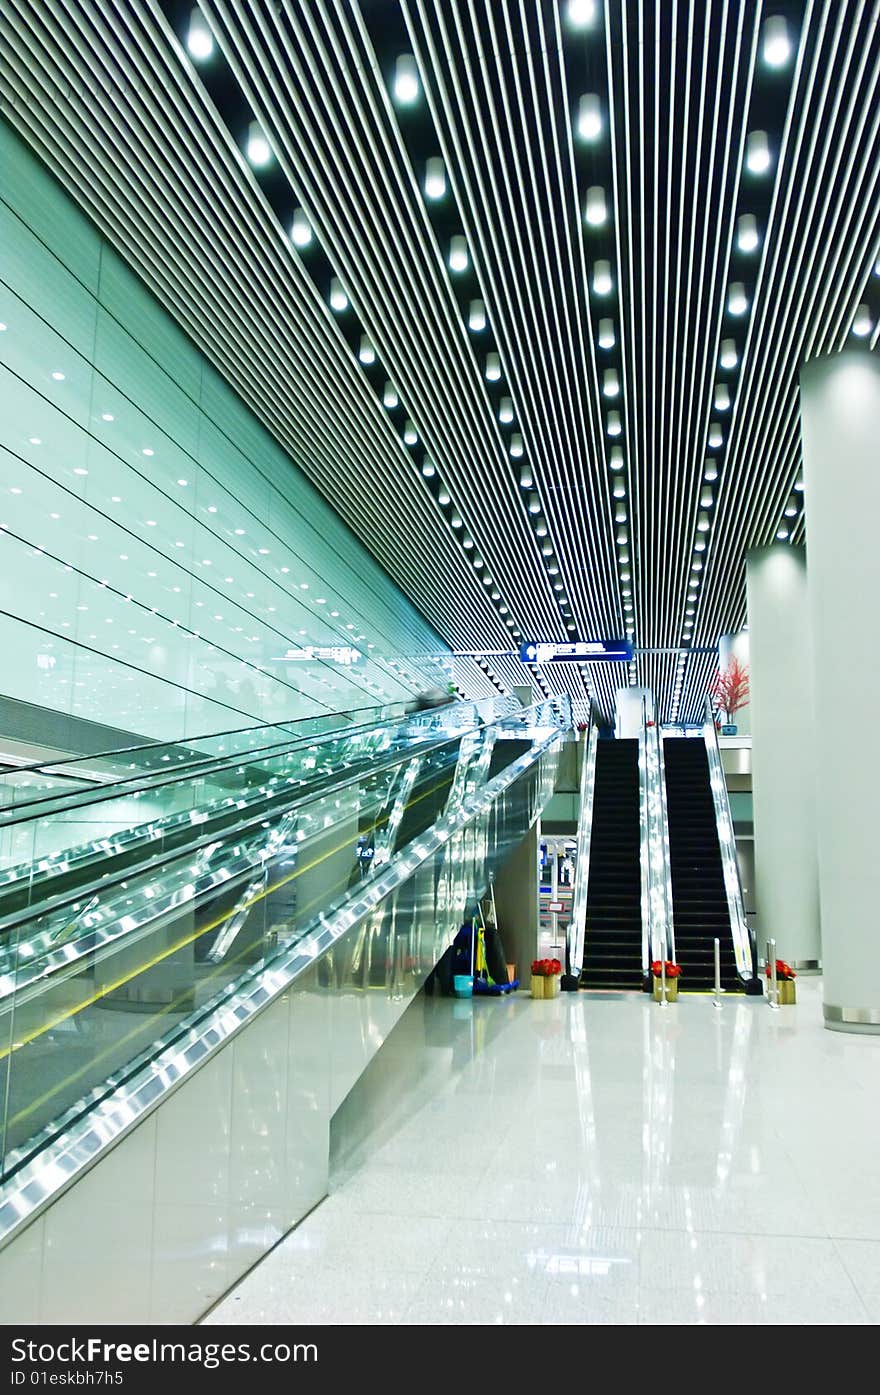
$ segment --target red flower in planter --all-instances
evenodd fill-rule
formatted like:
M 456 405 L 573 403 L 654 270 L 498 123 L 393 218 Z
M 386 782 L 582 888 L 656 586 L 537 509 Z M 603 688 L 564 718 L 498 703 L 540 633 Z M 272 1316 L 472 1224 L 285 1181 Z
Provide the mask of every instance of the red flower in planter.
M 533 961 L 531 967 L 531 971 L 532 975 L 542 977 L 559 975 L 562 971 L 562 966 L 559 960 L 547 958 Z
M 665 961 L 665 977 L 672 979 L 677 978 L 681 973 L 681 967 L 677 964 L 671 961 Z M 663 968 L 660 960 L 651 963 L 651 971 L 653 976 L 658 978 L 663 976 Z
M 797 976 L 795 972 L 787 962 L 777 958 L 776 963 L 776 973 L 777 979 L 786 980 L 793 980 Z M 771 976 L 771 967 L 769 963 L 765 967 L 765 974 L 769 979 Z

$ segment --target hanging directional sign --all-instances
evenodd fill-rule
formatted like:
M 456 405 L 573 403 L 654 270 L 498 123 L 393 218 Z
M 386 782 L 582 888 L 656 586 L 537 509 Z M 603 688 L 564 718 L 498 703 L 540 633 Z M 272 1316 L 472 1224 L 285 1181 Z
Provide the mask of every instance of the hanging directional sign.
M 629 640 L 619 639 L 605 639 L 600 640 L 566 643 L 527 642 L 522 645 L 520 651 L 520 658 L 522 662 L 540 665 L 561 662 L 630 661 L 633 655 L 633 646 Z

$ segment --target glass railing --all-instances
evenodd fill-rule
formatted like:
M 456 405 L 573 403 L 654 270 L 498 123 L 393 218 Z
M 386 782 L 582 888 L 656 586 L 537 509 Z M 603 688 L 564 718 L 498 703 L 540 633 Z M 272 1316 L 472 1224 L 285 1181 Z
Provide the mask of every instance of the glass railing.
M 183 824 L 174 820 L 143 823 L 145 855 L 127 864 L 105 854 L 92 861 L 90 879 L 73 886 L 51 877 L 39 884 L 40 894 L 4 920 L 0 942 L 0 1097 L 5 1100 L 0 1141 L 7 1171 L 20 1165 L 53 1129 L 69 1127 L 72 1112 L 88 1109 L 131 1065 L 249 972 L 290 947 L 316 921 L 381 876 L 400 853 L 418 847 L 421 838 L 519 754 L 510 736 L 546 742 L 571 721 L 563 703 L 549 702 L 527 711 L 518 707 L 487 723 L 469 703 L 388 726 L 381 740 L 358 735 L 360 759 L 328 761 L 281 772 L 275 785 L 265 780 L 261 755 L 261 783 L 223 806 L 223 827 L 207 807 Z
M 651 962 L 675 959 L 669 848 L 660 734 L 653 714 L 642 700 L 642 726 L 639 737 L 642 946 L 642 969 L 645 976 L 649 976 Z
M 579 793 L 579 816 L 575 865 L 576 871 L 574 892 L 567 941 L 567 973 L 579 979 L 583 970 L 589 878 L 589 872 L 597 746 L 599 729 L 591 708 L 588 726 L 582 737 L 583 746 Z
M 711 699 L 705 698 L 703 732 L 707 754 L 711 788 L 734 951 L 738 974 L 746 981 L 757 975 L 757 956 L 753 949 L 745 912 L 733 822 Z

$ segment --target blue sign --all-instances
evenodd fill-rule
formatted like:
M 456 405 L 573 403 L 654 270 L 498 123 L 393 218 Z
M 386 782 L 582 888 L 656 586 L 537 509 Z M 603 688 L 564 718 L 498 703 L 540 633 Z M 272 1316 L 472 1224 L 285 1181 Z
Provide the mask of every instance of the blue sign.
M 540 665 L 562 662 L 630 661 L 633 656 L 633 645 L 628 639 L 604 639 L 591 641 L 560 643 L 526 642 L 520 648 L 520 658 L 522 662 Z

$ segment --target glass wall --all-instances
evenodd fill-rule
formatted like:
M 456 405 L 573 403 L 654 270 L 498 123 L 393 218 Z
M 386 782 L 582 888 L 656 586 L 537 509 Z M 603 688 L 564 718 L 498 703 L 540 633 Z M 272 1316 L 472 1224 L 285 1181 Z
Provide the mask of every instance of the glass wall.
M 417 687 L 445 683 L 447 674 L 434 657 L 446 648 L 285 453 L 15 136 L 0 122 L 0 398 L 0 695 L 145 737 L 172 740 L 238 727 L 398 701 Z

